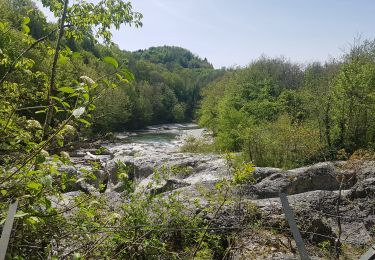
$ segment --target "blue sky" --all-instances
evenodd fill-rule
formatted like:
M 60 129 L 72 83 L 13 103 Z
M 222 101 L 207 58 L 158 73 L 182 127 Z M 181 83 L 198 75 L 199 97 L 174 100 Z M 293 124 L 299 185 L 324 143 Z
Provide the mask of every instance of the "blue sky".
M 359 35 L 363 39 L 375 39 L 375 0 L 234 0 L 230 1 L 220 0 L 132 0 L 134 10 L 141 12 L 144 16 L 142 28 L 122 28 L 118 31 L 114 31 L 114 40 L 122 49 L 129 50 L 145 49 L 152 46 L 171 45 L 184 47 L 203 58 L 207 58 L 216 68 L 235 66 L 244 66 L 263 54 L 271 57 L 283 56 L 293 61 L 302 63 L 314 61 L 324 61 L 332 57 L 339 57 Z

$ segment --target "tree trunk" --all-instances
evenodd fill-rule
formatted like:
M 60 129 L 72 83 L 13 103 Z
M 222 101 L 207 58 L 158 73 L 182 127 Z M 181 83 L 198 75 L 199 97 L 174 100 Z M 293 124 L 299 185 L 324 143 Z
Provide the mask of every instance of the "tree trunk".
M 65 23 L 68 4 L 69 0 L 65 0 L 64 5 L 62 16 L 60 22 L 59 29 L 59 33 L 56 45 L 55 50 L 52 68 L 51 71 L 51 75 L 50 82 L 47 95 L 47 102 L 49 106 L 47 110 L 44 126 L 43 131 L 43 140 L 44 140 L 48 137 L 49 133 L 49 127 L 50 127 L 53 115 L 54 107 L 54 101 L 52 98 L 56 93 L 55 84 L 57 65 L 61 44 L 61 41 L 64 34 L 64 29 Z
M 328 148 L 331 149 L 331 144 L 330 127 L 331 127 L 330 122 L 331 124 L 330 115 L 331 105 L 331 101 L 332 100 L 328 99 L 327 105 L 326 107 L 324 119 L 325 129 L 325 135 Z

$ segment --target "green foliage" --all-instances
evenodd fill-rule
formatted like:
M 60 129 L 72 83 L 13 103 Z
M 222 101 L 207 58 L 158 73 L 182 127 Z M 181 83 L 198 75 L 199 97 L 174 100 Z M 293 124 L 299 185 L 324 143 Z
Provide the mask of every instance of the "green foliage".
M 140 58 L 151 62 L 157 64 L 164 64 L 170 70 L 174 70 L 179 67 L 186 68 L 213 68 L 211 64 L 205 59 L 203 60 L 193 54 L 189 51 L 180 47 L 170 46 L 163 46 L 161 47 L 152 47 L 147 50 L 140 50 L 134 53 L 136 57 L 140 57 Z
M 193 136 L 189 136 L 184 140 L 184 144 L 181 146 L 180 150 L 181 152 L 198 153 L 214 153 L 215 151 L 215 147 L 213 143 L 203 139 L 204 138 L 197 138 Z
M 201 125 L 210 129 L 214 132 L 217 147 L 222 151 L 242 151 L 248 160 L 260 166 L 274 166 L 286 168 L 290 168 L 317 161 L 336 158 L 337 152 L 341 149 L 351 153 L 359 148 L 374 148 L 373 118 L 375 106 L 373 82 L 375 77 L 374 43 L 366 40 L 362 45 L 354 46 L 351 52 L 343 58 L 341 64 L 335 61 L 322 65 L 318 63 L 309 64 L 304 71 L 298 66 L 282 59 L 269 59 L 263 57 L 251 64 L 246 68 L 229 71 L 219 80 L 212 83 L 202 91 L 204 96 L 199 112 L 199 121 Z
M 119 65 L 118 64 L 118 63 L 114 58 L 107 56 L 108 57 L 104 57 L 103 60 L 105 62 L 112 65 L 113 67 L 117 69 Z
M 329 240 L 325 240 L 327 241 L 320 242 L 318 246 L 324 251 L 328 252 L 332 249 L 331 242 Z
M 131 84 L 134 78 L 131 72 L 124 68 L 124 63 L 109 57 L 112 53 L 100 55 L 100 60 L 88 52 L 74 52 L 67 45 L 68 40 L 81 40 L 91 34 L 90 30 L 94 27 L 98 30 L 97 36 L 109 42 L 111 36 L 109 30 L 112 25 L 116 27 L 123 23 L 139 25 L 140 14 L 132 12 L 130 4 L 122 1 L 102 1 L 95 5 L 87 3 L 69 5 L 65 25 L 70 24 L 58 38 L 57 48 L 54 36 L 56 25 L 46 23 L 35 16 L 26 16 L 26 9 L 35 7 L 32 2 L 0 0 L 1 12 L 16 13 L 15 17 L 4 15 L 7 20 L 0 22 L 0 88 L 2 94 L 0 98 L 0 176 L 0 210 L 3 222 L 9 203 L 18 198 L 19 206 L 12 235 L 14 242 L 8 248 L 9 257 L 18 259 L 33 256 L 41 258 L 51 257 L 52 253 L 59 257 L 88 258 L 102 256 L 102 250 L 107 243 L 95 250 L 90 250 L 92 244 L 97 242 L 100 235 L 97 231 L 99 226 L 124 222 L 124 228 L 136 227 L 143 221 L 151 226 L 159 221 L 166 225 L 180 223 L 189 220 L 178 210 L 169 212 L 164 218 L 149 218 L 161 201 L 156 202 L 156 197 L 149 198 L 131 195 L 124 200 L 134 200 L 134 205 L 126 203 L 118 213 L 107 207 L 103 198 L 85 195 L 68 198 L 61 193 L 71 190 L 78 183 L 87 180 L 99 181 L 93 172 L 82 170 L 82 177 L 78 179 L 70 173 L 60 169 L 63 164 L 70 164 L 67 153 L 61 153 L 61 157 L 54 155 L 63 147 L 77 141 L 84 128 L 90 125 L 93 118 L 93 111 L 101 98 L 106 96 L 106 90 L 115 91 Z M 126 256 L 133 255 L 132 250 L 121 253 L 115 250 L 118 245 L 127 245 L 132 240 L 131 247 L 138 248 L 138 244 L 134 240 L 134 230 L 124 232 L 120 231 L 108 237 L 112 250 L 108 257 L 114 258 L 113 253 Z M 150 238 L 146 236 L 142 242 L 146 247 L 135 255 L 145 255 L 166 252 L 168 235 L 158 233 Z M 123 181 L 128 194 L 133 192 L 133 183 L 127 175 L 127 170 L 120 166 L 118 177 Z M 46 1 L 42 3 L 47 6 L 58 16 L 63 16 L 63 4 L 59 1 Z M 181 206 L 171 198 L 165 205 L 173 209 Z M 183 245 L 191 245 L 195 240 L 189 235 Z M 88 241 L 81 249 L 75 248 L 75 244 L 82 241 Z M 94 172 L 101 167 L 94 161 L 91 166 Z M 39 34 L 44 37 L 38 40 L 32 37 Z M 67 245 L 56 249 L 55 243 Z M 188 225 L 202 225 L 202 222 L 195 224 L 189 221 Z M 107 51 L 111 48 L 96 44 Z M 38 27 L 47 27 L 38 32 Z M 71 248 L 72 252 L 66 252 L 66 248 Z M 72 247 L 66 246 L 73 241 Z
M 200 91 L 208 82 L 221 75 L 209 66 L 186 68 L 179 66 L 172 66 L 168 63 L 160 62 L 154 59 L 147 59 L 138 52 L 131 53 L 120 51 L 116 46 L 103 52 L 104 56 L 111 52 L 111 56 L 116 56 L 120 67 L 122 61 L 128 60 L 130 71 L 135 74 L 135 79 L 124 76 L 118 78 L 128 79 L 118 83 L 119 87 L 111 93 L 104 97 L 95 104 L 97 108 L 93 118 L 93 129 L 95 132 L 118 131 L 143 127 L 147 125 L 174 122 L 183 122 L 190 121 L 195 116 L 195 112 L 200 96 Z M 164 48 L 169 49 L 167 46 L 162 48 L 149 48 L 155 56 L 163 52 Z M 170 62 L 177 62 L 182 53 L 177 52 L 176 56 L 172 54 Z M 117 65 L 114 62 L 112 66 Z M 107 58 L 107 62 L 111 61 Z
M 225 155 L 226 163 L 228 167 L 232 172 L 233 177 L 228 184 L 228 182 L 224 183 L 230 186 L 234 186 L 244 184 L 255 184 L 256 181 L 253 175 L 253 173 L 255 170 L 255 165 L 251 163 L 247 163 L 243 161 L 241 156 L 239 156 L 239 154 L 230 153 L 226 153 Z
M 186 106 L 186 105 L 182 103 L 175 104 L 172 110 L 172 114 L 175 122 L 183 122 L 185 120 Z
M 248 183 L 255 184 L 255 179 L 253 175 L 253 171 L 255 170 L 254 165 L 250 163 L 242 163 L 240 166 L 235 168 L 234 170 L 233 179 L 234 183 L 239 184 L 244 184 Z
M 132 166 L 128 165 L 125 164 L 121 162 L 117 162 L 116 164 L 117 172 L 116 170 L 116 175 L 117 179 L 121 181 L 123 185 L 122 186 L 122 191 L 124 191 L 128 194 L 134 192 L 135 185 L 133 182 L 134 177 L 133 175 L 134 169 Z
M 375 141 L 374 123 L 375 101 L 375 62 L 373 54 L 375 49 L 374 42 L 365 42 L 360 46 L 355 46 L 350 54 L 346 58 L 345 62 L 340 69 L 336 78 L 333 90 L 333 115 L 334 127 L 332 130 L 332 134 L 337 146 L 341 146 L 350 152 L 360 148 L 369 148 L 374 147 Z
M 200 90 L 210 81 L 219 76 L 221 72 L 213 70 L 212 66 L 206 64 L 206 61 L 200 59 L 186 50 L 175 47 L 169 47 L 151 48 L 147 50 L 130 53 L 121 51 L 115 46 L 111 47 L 113 48 L 100 51 L 106 56 L 111 52 L 111 56 L 116 57 L 120 67 L 121 61 L 128 61 L 130 71 L 136 76 L 131 85 L 120 83 L 118 89 L 94 105 L 98 106 L 93 119 L 93 130 L 97 132 L 139 128 L 151 124 L 156 124 L 172 122 L 184 122 L 189 121 L 195 116 L 195 112 L 200 96 Z M 183 57 L 189 57 L 188 64 L 200 64 L 202 65 L 180 66 L 181 59 L 186 59 Z
M 88 102 L 90 110 L 97 109 L 88 117 L 78 117 L 82 127 L 92 126 L 90 131 L 95 132 L 118 131 L 137 128 L 152 124 L 190 121 L 194 116 L 200 96 L 200 90 L 210 81 L 219 76 L 222 72 L 212 70 L 212 65 L 181 48 L 167 46 L 131 53 L 122 51 L 115 45 L 104 46 L 97 41 L 98 37 L 108 41 L 111 37 L 108 27 L 110 21 L 117 26 L 121 19 L 126 24 L 140 25 L 141 14 L 121 9 L 131 10 L 131 4 L 120 1 L 115 1 L 109 5 L 105 0 L 94 4 L 88 3 L 69 5 L 65 22 L 66 26 L 59 53 L 57 66 L 63 66 L 65 70 L 56 70 L 56 86 L 50 87 L 50 69 L 44 64 L 51 64 L 55 53 L 53 40 L 57 37 L 53 34 L 24 55 L 14 66 L 18 71 L 12 71 L 9 82 L 21 83 L 18 89 L 20 98 L 16 101 L 23 107 L 33 107 L 42 104 L 48 106 L 40 108 L 34 118 L 42 122 L 45 114 L 51 113 L 47 103 L 54 104 L 54 112 L 61 119 L 74 110 L 76 93 Z M 42 13 L 35 11 L 29 16 L 29 10 L 37 10 L 31 1 L 21 8 L 22 3 L 16 1 L 2 0 L 3 9 L 18 16 L 4 16 L 7 20 L 1 23 L 2 30 L 7 33 L 1 34 L 0 46 L 3 66 L 0 66 L 1 74 L 10 68 L 12 59 L 36 40 L 32 37 L 42 37 L 52 32 L 57 25 L 47 23 Z M 61 15 L 63 6 L 60 1 L 41 1 L 57 15 Z M 22 25 L 29 26 L 31 35 L 27 37 L 22 30 Z M 45 100 L 48 87 L 53 92 L 49 102 Z M 101 94 L 106 88 L 114 88 L 105 95 Z M 110 80 L 104 76 L 112 73 L 116 76 Z M 23 114 L 31 115 L 34 111 L 24 110 Z M 56 119 L 49 124 L 56 126 Z M 83 82 L 87 87 L 79 86 Z M 124 68 L 126 63 L 130 69 Z M 81 106 L 85 103 L 79 100 Z M 89 11 L 90 15 L 83 15 Z M 96 31 L 95 36 L 91 31 Z
M 133 25 L 136 27 L 142 26 L 142 14 L 133 11 L 131 3 L 118 0 L 102 0 L 94 4 L 83 1 L 68 7 L 67 13 L 66 24 L 70 25 L 66 30 L 66 34 L 68 38 L 72 37 L 76 40 L 82 40 L 85 35 L 89 32 L 95 32 L 93 39 L 101 39 L 107 43 L 111 43 L 112 34 L 110 30 L 113 27 L 118 30 L 121 25 Z M 63 12 L 63 2 L 54 0 L 40 0 L 44 6 L 50 9 L 57 17 L 61 17 Z
M 319 140 L 319 133 L 315 126 L 307 123 L 292 123 L 292 118 L 287 115 L 281 115 L 275 122 L 262 124 L 248 128 L 242 130 L 244 134 L 243 151 L 246 155 L 248 160 L 256 162 L 257 165 L 262 166 L 275 166 L 285 168 L 291 168 L 305 164 L 308 159 L 319 153 L 323 147 Z

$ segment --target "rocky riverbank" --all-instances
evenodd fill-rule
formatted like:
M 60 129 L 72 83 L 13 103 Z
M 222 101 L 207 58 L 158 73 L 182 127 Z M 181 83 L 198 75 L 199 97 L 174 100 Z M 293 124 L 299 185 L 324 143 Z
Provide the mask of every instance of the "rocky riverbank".
M 324 258 L 324 246 L 328 243 L 334 244 L 339 240 L 348 247 L 357 249 L 351 251 L 348 257 L 356 257 L 369 245 L 374 242 L 375 208 L 375 161 L 353 161 L 325 162 L 287 171 L 275 168 L 256 168 L 254 174 L 256 182 L 252 184 L 243 184 L 234 188 L 230 195 L 231 203 L 226 203 L 212 222 L 215 227 L 232 227 L 237 232 L 232 246 L 237 247 L 232 256 L 238 259 L 294 259 L 295 249 L 284 218 L 278 192 L 283 192 L 287 194 L 303 236 L 309 247 L 310 253 L 318 258 Z M 232 178 L 224 158 L 215 154 L 180 153 L 179 149 L 188 135 L 199 137 L 207 136 L 205 131 L 189 123 L 189 125 L 168 125 L 153 127 L 137 133 L 120 133 L 114 142 L 105 143 L 103 149 L 85 149 L 78 151 L 71 159 L 74 165 L 61 167 L 62 170 L 78 177 L 79 181 L 70 186 L 68 196 L 75 192 L 80 191 L 97 194 L 102 193 L 113 199 L 115 203 L 121 201 L 119 194 L 124 191 L 125 184 L 117 174 L 119 167 L 127 166 L 129 178 L 136 182 L 136 192 L 145 192 L 165 193 L 178 192 L 180 199 L 193 205 L 195 211 L 200 211 L 208 202 L 202 195 L 202 190 L 215 195 L 217 191 L 215 184 L 221 180 Z M 255 218 L 260 227 L 256 230 L 246 228 L 249 216 Z M 86 171 L 94 168 L 95 179 L 89 179 L 84 176 Z M 163 169 L 166 169 L 156 185 L 149 185 L 155 180 L 155 174 L 163 173 Z M 192 203 L 199 198 L 200 206 Z M 208 214 L 207 219 L 215 217 Z M 152 186 L 151 190 L 146 190 Z

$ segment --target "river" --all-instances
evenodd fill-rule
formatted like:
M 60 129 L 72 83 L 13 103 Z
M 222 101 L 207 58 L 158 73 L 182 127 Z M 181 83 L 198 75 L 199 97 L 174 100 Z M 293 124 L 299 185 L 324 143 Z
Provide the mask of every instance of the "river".
M 116 178 L 116 172 L 119 163 L 131 166 L 134 170 L 130 177 L 137 182 L 137 187 L 141 188 L 147 186 L 153 178 L 155 170 L 165 167 L 169 169 L 172 167 L 176 168 L 183 169 L 184 174 L 176 174 L 169 176 L 165 176 L 162 184 L 170 181 L 182 184 L 186 186 L 206 181 L 215 181 L 222 177 L 226 172 L 225 162 L 219 155 L 211 154 L 184 153 L 180 151 L 180 147 L 184 144 L 186 137 L 191 136 L 198 138 L 211 138 L 205 129 L 199 128 L 196 124 L 189 123 L 185 124 L 169 124 L 150 126 L 141 131 L 116 133 L 113 141 L 101 144 L 107 150 L 99 154 L 95 149 L 82 149 L 76 152 L 77 156 L 71 158 L 80 176 L 81 169 L 90 170 L 93 161 L 101 163 L 103 169 L 95 171 L 98 180 L 84 185 L 93 191 L 100 182 L 106 182 L 106 192 L 117 191 L 121 191 L 121 187 L 122 183 Z

